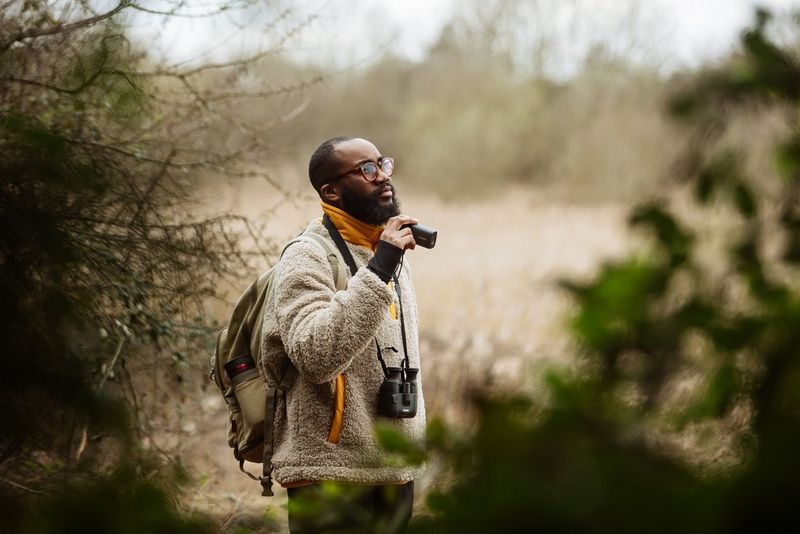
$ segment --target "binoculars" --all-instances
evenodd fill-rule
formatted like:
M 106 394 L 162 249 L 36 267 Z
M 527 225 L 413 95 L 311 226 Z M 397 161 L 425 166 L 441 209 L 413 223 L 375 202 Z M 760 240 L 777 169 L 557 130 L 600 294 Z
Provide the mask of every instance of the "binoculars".
M 416 244 L 422 247 L 430 249 L 435 246 L 438 234 L 437 230 L 418 224 L 406 224 L 400 228 L 410 228 Z
M 417 412 L 418 387 L 416 382 L 419 369 L 413 368 L 387 367 L 385 377 L 379 391 L 378 406 L 378 415 L 390 418 L 412 418 L 416 416 Z

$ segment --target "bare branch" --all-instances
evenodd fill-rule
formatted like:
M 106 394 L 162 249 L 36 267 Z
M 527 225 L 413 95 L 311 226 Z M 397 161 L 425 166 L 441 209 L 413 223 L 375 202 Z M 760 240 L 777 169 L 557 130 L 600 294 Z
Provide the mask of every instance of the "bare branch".
M 80 83 L 77 87 L 70 89 L 61 87 L 43 82 L 23 78 L 19 78 L 8 76 L 0 78 L 0 82 L 10 82 L 41 87 L 50 90 L 63 94 L 76 95 L 83 91 L 94 83 L 104 71 L 101 65 L 95 72 Z
M 93 141 L 64 138 L 68 142 L 74 144 L 89 146 L 110 151 L 141 161 L 178 168 L 191 167 L 201 167 L 211 165 L 215 163 L 205 160 L 187 161 L 178 162 L 170 161 L 163 159 L 151 157 L 138 153 L 132 152 L 115 146 Z
M 47 495 L 47 493 L 42 491 L 30 488 L 26 486 L 10 480 L 5 478 L 0 478 L 0 481 L 19 489 L 32 493 L 40 495 Z
M 183 3 L 176 5 L 174 9 L 167 11 L 146 8 L 134 2 L 130 7 L 134 10 L 149 14 L 172 17 L 189 18 L 197 19 L 202 18 L 208 18 L 220 15 L 224 13 L 232 11 L 236 9 L 243 9 L 244 7 L 239 8 L 229 4 L 224 4 L 216 10 L 200 13 L 181 13 L 179 10 L 184 7 Z
M 251 55 L 241 59 L 225 62 L 204 64 L 194 68 L 183 71 L 177 71 L 172 68 L 168 68 L 152 71 L 138 72 L 132 73 L 140 76 L 151 77 L 174 77 L 172 78 L 190 77 L 206 71 L 224 69 L 247 66 L 257 62 L 265 58 L 276 55 L 281 51 L 281 47 L 309 24 L 314 21 L 318 16 L 312 14 L 289 31 L 271 48 Z
M 89 27 L 108 19 L 114 16 L 130 6 L 130 0 L 120 0 L 120 2 L 112 9 L 104 13 L 68 24 L 59 24 L 46 29 L 33 29 L 21 32 L 0 46 L 0 51 L 6 51 L 14 43 L 29 39 L 70 32 L 76 30 Z
M 57 86 L 35 80 L 20 78 L 9 76 L 0 77 L 0 82 L 8 82 L 39 87 L 64 94 L 68 94 L 72 95 L 77 93 L 75 89 L 70 89 Z
M 113 367 L 115 366 L 124 346 L 127 336 L 121 337 L 116 349 L 115 353 L 110 361 L 107 365 L 99 383 L 98 388 L 102 389 L 106 382 L 113 372 Z
M 307 89 L 323 81 L 323 76 L 316 76 L 308 80 L 292 85 L 279 86 L 265 91 L 258 91 L 254 92 L 244 91 L 233 91 L 218 93 L 204 93 L 203 97 L 206 101 L 211 102 L 226 99 L 251 98 L 268 98 L 280 95 L 287 94 Z

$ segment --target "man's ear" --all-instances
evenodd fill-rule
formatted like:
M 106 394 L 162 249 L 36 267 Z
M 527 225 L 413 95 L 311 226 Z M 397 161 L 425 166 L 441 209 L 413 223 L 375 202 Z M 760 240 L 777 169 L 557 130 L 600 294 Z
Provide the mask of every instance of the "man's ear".
M 340 199 L 340 193 L 339 189 L 338 184 L 326 183 L 320 189 L 320 197 L 325 201 L 331 204 L 338 206 Z

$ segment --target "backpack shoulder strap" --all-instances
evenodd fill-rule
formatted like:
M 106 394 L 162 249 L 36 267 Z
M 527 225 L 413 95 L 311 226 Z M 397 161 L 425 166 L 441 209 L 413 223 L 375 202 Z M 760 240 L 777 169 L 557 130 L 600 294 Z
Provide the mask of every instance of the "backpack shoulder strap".
M 263 432 L 264 437 L 262 465 L 263 469 L 263 475 L 257 479 L 262 483 L 262 496 L 273 496 L 271 475 L 274 444 L 273 437 L 274 413 L 278 397 L 284 397 L 295 381 L 299 372 L 289 359 L 282 375 L 278 377 L 279 383 L 276 387 L 267 386 L 267 393 L 265 401 L 265 412 Z M 332 272 L 336 289 L 341 290 L 345 289 L 347 284 L 346 268 L 344 262 L 332 243 L 320 235 L 307 231 L 286 244 L 282 252 L 281 257 L 292 244 L 302 241 L 314 243 L 322 249 L 328 259 Z M 240 469 L 243 470 L 243 459 L 240 463 Z
M 284 248 L 280 256 L 293 244 L 301 241 L 314 243 L 322 249 L 328 260 L 332 271 L 336 289 L 341 290 L 345 289 L 347 284 L 347 269 L 343 259 L 337 249 L 329 240 L 322 236 L 312 232 L 307 231 L 288 243 Z
M 286 244 L 281 254 L 281 258 L 285 252 L 292 244 L 303 241 L 314 243 L 321 248 L 326 255 L 332 271 L 336 289 L 341 290 L 345 289 L 347 284 L 346 267 L 343 260 L 334 245 L 322 236 L 306 230 L 305 232 Z M 293 385 L 297 372 L 290 360 L 287 367 L 281 376 L 277 377 L 280 384 L 280 389 L 286 391 Z

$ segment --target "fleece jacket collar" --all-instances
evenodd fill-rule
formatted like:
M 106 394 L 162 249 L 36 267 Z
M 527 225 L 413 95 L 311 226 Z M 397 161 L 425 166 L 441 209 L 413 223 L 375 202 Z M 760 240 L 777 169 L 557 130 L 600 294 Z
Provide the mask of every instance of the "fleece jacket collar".
M 321 206 L 323 211 L 332 221 L 342 236 L 345 241 L 352 243 L 356 245 L 365 247 L 373 251 L 377 250 L 377 246 L 384 227 L 369 224 L 357 219 L 344 211 L 322 201 Z

